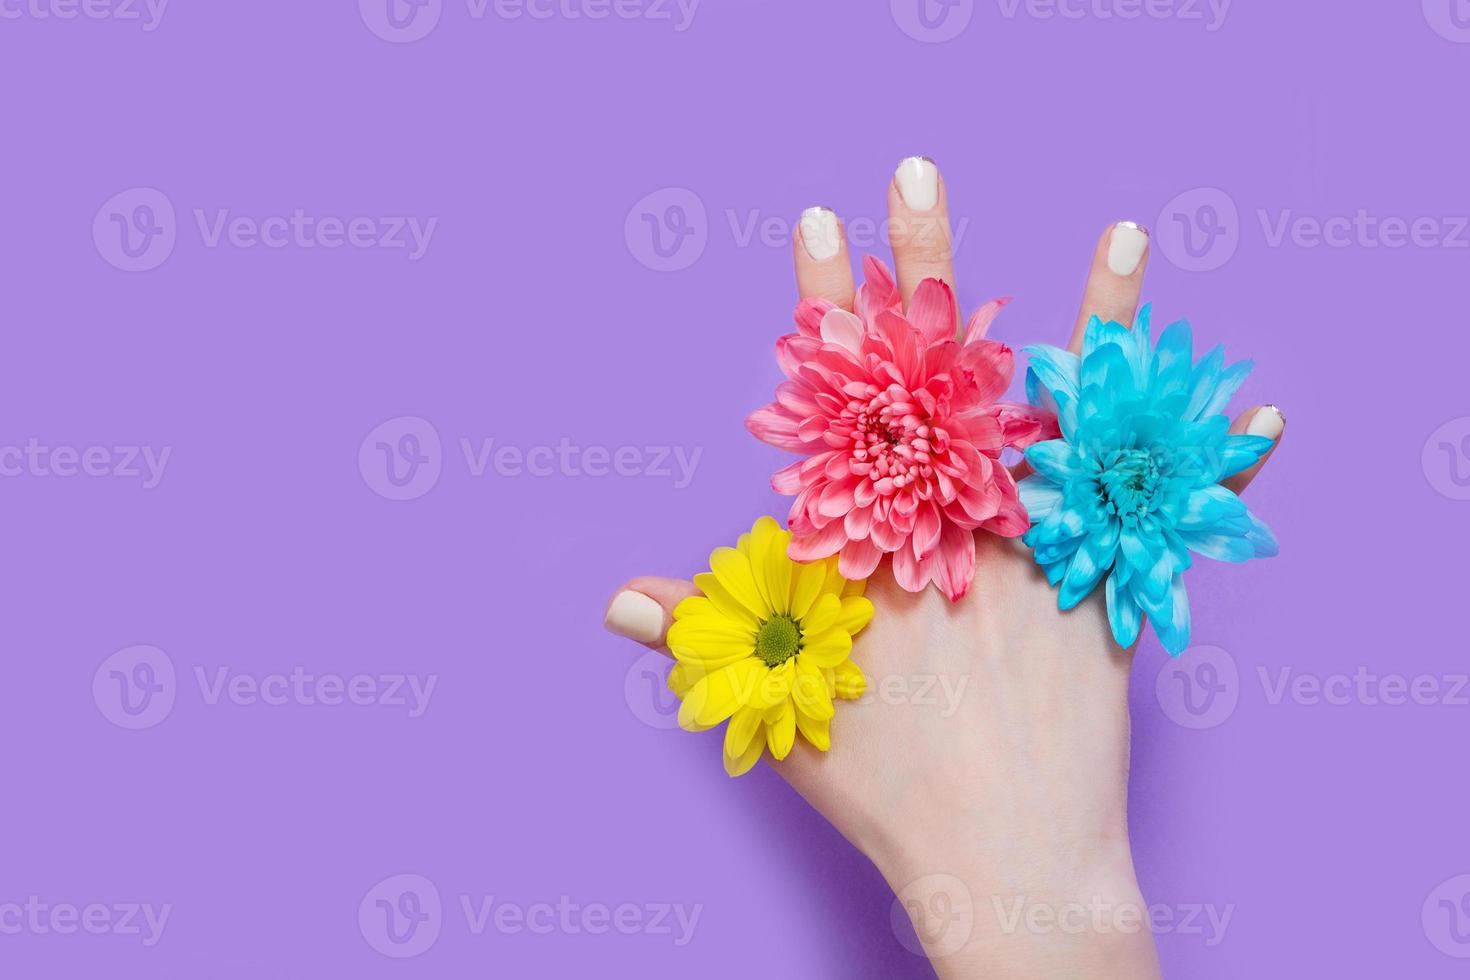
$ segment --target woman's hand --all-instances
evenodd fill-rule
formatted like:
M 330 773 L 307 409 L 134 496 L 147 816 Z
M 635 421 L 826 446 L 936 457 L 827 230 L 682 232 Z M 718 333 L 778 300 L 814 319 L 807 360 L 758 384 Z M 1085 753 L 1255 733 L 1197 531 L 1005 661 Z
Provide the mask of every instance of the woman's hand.
M 842 704 L 832 722 L 832 749 L 824 754 L 802 741 L 775 769 L 877 865 L 911 913 L 918 934 L 941 976 L 1146 978 L 1159 972 L 1130 856 L 1126 809 L 1129 743 L 1127 696 L 1132 650 L 1120 650 L 1112 640 L 1100 591 L 1069 613 L 1059 612 L 1055 593 L 1020 541 L 980 533 L 974 584 L 962 601 L 951 603 L 933 587 L 915 595 L 897 587 L 886 564 L 870 579 L 866 594 L 878 608 L 871 625 L 855 642 L 852 657 L 868 676 L 868 693 L 860 702 Z M 925 277 L 954 282 L 944 181 L 932 161 L 913 157 L 901 163 L 888 190 L 892 247 L 904 306 Z M 1095 251 L 1070 345 L 1077 352 L 1090 316 L 1132 324 L 1149 253 L 1147 232 L 1127 221 L 1105 230 Z M 804 213 L 793 251 L 800 294 L 852 307 L 854 273 L 839 220 L 824 208 Z M 698 591 L 687 581 L 641 577 L 626 584 L 608 608 L 606 623 L 615 632 L 660 649 L 675 604 Z M 1284 424 L 1276 409 L 1259 406 L 1237 418 L 1231 430 L 1279 438 Z M 1227 481 L 1241 491 L 1265 461 Z

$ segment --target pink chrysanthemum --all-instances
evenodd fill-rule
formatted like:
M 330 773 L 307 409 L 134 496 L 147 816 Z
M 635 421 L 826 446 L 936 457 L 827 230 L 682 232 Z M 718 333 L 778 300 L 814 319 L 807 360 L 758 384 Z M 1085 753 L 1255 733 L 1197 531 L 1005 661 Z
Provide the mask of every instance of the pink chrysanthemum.
M 1013 538 L 1030 526 L 1015 483 L 999 456 L 1006 445 L 1020 448 L 1056 435 L 1055 422 L 1029 406 L 998 401 L 1011 383 L 1013 351 L 983 336 L 1006 299 L 989 302 L 970 319 L 963 343 L 956 341 L 957 308 L 952 290 L 937 278 L 921 282 L 905 316 L 894 279 L 883 262 L 868 256 L 854 314 L 823 300 L 802 300 L 795 313 L 798 332 L 780 338 L 776 357 L 788 379 L 777 388 L 776 401 L 749 416 L 746 427 L 762 441 L 807 457 L 775 473 L 771 484 L 778 492 L 796 497 L 787 520 L 793 535 L 788 555 L 803 562 L 839 554 L 840 574 L 855 581 L 870 576 L 885 554 L 892 554 L 894 578 L 908 591 L 919 592 L 932 580 L 952 601 L 966 594 L 974 575 L 976 528 Z

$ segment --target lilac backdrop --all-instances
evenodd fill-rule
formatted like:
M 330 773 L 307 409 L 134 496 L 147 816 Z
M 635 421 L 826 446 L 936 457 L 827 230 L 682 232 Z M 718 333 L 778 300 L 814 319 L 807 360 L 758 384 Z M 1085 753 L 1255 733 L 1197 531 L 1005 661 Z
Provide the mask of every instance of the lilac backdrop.
M 785 513 L 765 481 L 778 458 L 740 425 L 777 381 L 770 342 L 790 324 L 789 223 L 808 204 L 832 205 L 858 230 L 882 218 L 884 182 L 901 155 L 932 155 L 949 179 L 963 301 L 1016 294 L 994 334 L 1017 345 L 1066 335 L 1092 243 L 1107 222 L 1129 217 L 1156 228 L 1147 295 L 1259 366 L 1237 404 L 1280 403 L 1290 431 L 1251 503 L 1280 531 L 1283 556 L 1248 567 L 1203 567 L 1194 580 L 1196 650 L 1176 677 L 1150 640 L 1135 663 L 1132 831 L 1169 976 L 1460 976 L 1470 947 L 1465 785 L 1448 761 L 1467 733 L 1462 630 L 1470 471 L 1463 94 L 1470 68 L 1470 8 L 1461 0 L 1377 4 L 1082 0 L 866 2 L 558 0 L 558 6 L 449 0 L 387 12 L 386 0 L 224 3 L 10 0 L 0 6 L 5 161 L 0 203 L 0 498 L 4 504 L 4 849 L 0 867 L 0 974 L 33 977 L 582 976 L 928 976 L 879 874 L 767 769 L 734 783 L 720 772 L 718 736 L 674 733 L 637 650 L 601 631 L 603 601 L 626 576 L 688 573 L 760 513 Z

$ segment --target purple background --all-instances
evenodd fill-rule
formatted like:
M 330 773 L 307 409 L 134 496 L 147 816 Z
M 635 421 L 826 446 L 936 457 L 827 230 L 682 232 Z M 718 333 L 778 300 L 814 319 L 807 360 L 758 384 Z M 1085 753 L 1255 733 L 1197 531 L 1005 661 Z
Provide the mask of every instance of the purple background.
M 883 218 L 884 184 L 900 156 L 930 154 L 948 175 L 964 305 L 1015 293 L 994 335 L 1015 344 L 1066 337 L 1095 236 L 1122 217 L 1157 228 L 1147 296 L 1259 366 L 1236 406 L 1276 401 L 1291 420 L 1286 443 L 1250 500 L 1281 535 L 1283 556 L 1248 567 L 1202 567 L 1193 580 L 1196 642 L 1225 650 L 1225 703 L 1196 730 L 1154 688 L 1164 655 L 1146 640 L 1135 665 L 1132 819 L 1138 870 L 1151 902 L 1235 907 L 1223 942 L 1172 932 L 1158 939 L 1168 976 L 1463 975 L 1465 953 L 1430 892 L 1470 869 L 1462 775 L 1449 764 L 1470 712 L 1463 704 L 1273 703 L 1257 672 L 1430 675 L 1447 691 L 1462 672 L 1467 458 L 1437 448 L 1470 433 L 1467 393 L 1465 136 L 1460 105 L 1470 59 L 1444 4 L 1236 3 L 1222 23 L 1172 16 L 1049 18 L 988 0 L 952 10 L 953 41 L 929 43 L 903 4 L 705 0 L 684 32 L 668 19 L 472 18 L 462 0 L 446 0 L 438 26 L 413 44 L 375 37 L 352 1 L 171 4 L 156 31 L 119 19 L 0 18 L 6 156 L 0 214 L 0 445 L 172 447 L 163 481 L 40 474 L 0 478 L 5 532 L 1 902 L 172 904 L 166 932 L 153 948 L 127 935 L 0 934 L 0 973 L 32 977 L 577 976 L 929 976 L 888 925 L 891 894 L 875 870 L 766 768 L 733 783 L 720 771 L 718 738 L 663 731 L 634 647 L 601 631 L 603 601 L 635 573 L 689 574 L 760 513 L 785 514 L 765 480 L 780 458 L 741 428 L 778 379 L 770 344 L 791 322 L 790 240 L 741 242 L 744 225 L 826 203 L 850 221 Z M 439 218 L 428 252 L 414 262 L 400 249 L 206 246 L 194 209 L 241 214 Z M 458 895 L 503 901 L 704 905 L 692 942 L 677 948 L 669 935 L 471 934 Z M 260 676 L 300 667 L 315 674 L 438 674 L 429 707 L 208 704 L 194 669 Z M 691 486 L 656 476 L 471 476 L 459 438 L 512 444 L 702 448 Z M 416 960 L 382 957 L 358 930 L 357 905 L 380 880 L 408 872 L 434 881 L 446 904 L 441 937 Z M 177 210 L 175 250 L 152 272 L 120 272 L 91 232 L 104 201 L 135 187 L 158 188 Z M 160 647 L 178 671 L 172 713 L 144 731 L 115 726 L 91 686 L 103 660 L 134 643 Z M 357 452 L 373 427 L 402 415 L 428 419 L 443 441 L 439 481 L 417 500 L 385 500 Z M 1360 229 L 1341 248 L 1271 235 L 1280 218 L 1354 216 L 1434 220 L 1441 242 L 1389 247 Z M 665 214 L 668 188 L 687 188 L 705 211 L 676 272 L 653 271 L 641 213 Z M 1181 220 L 1202 221 L 1213 187 L 1236 209 L 1202 259 L 1185 253 Z

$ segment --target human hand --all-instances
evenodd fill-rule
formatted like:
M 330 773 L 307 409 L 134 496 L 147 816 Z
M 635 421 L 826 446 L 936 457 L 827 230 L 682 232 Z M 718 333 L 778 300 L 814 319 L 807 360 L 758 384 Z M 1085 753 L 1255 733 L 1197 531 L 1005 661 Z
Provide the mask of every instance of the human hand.
M 832 750 L 823 753 L 802 741 L 775 769 L 878 866 L 914 917 L 916 929 L 941 976 L 1040 977 L 1149 977 L 1159 972 L 1147 928 L 1089 928 L 1027 932 L 1015 908 L 1101 905 L 1113 924 L 1146 922 L 1130 855 L 1126 817 L 1129 732 L 1127 693 L 1132 654 L 1113 643 L 1100 593 L 1065 614 L 1057 609 L 1057 595 L 1020 541 L 980 533 L 974 584 L 960 601 L 951 603 L 936 588 L 913 594 L 898 587 L 886 562 L 869 581 L 866 593 L 878 612 L 854 644 L 851 657 L 869 677 L 869 697 L 840 709 L 832 720 Z M 926 277 L 955 285 L 944 183 L 933 162 L 914 157 L 901 163 L 888 192 L 897 280 L 905 307 Z M 1149 252 L 1147 233 L 1129 222 L 1106 229 L 1095 250 L 1070 348 L 1078 352 L 1090 316 L 1132 324 Z M 840 221 L 829 210 L 813 209 L 804 214 L 794 250 L 799 293 L 851 308 L 856 288 Z M 690 582 L 641 577 L 628 582 L 610 604 L 606 623 L 614 631 L 660 649 L 675 605 L 697 591 Z M 1231 429 L 1279 440 L 1284 423 L 1275 408 L 1261 407 L 1244 412 Z M 962 936 L 933 928 L 926 910 L 939 909 L 969 925 Z M 1265 460 L 1226 481 L 1238 493 L 1258 472 Z

